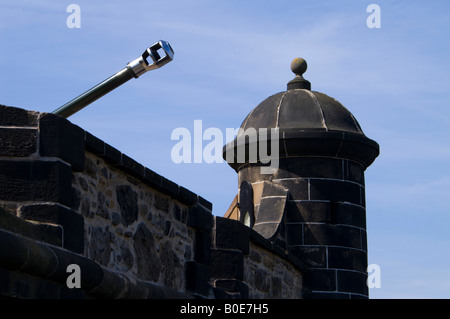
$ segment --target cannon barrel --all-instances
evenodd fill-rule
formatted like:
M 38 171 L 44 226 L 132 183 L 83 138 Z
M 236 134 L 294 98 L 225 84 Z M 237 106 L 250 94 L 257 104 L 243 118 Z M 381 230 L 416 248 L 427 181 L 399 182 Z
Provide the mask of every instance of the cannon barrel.
M 54 114 L 67 118 L 101 97 L 123 84 L 132 78 L 136 78 L 148 71 L 159 68 L 173 60 L 174 51 L 167 41 L 160 40 L 145 50 L 141 56 L 130 62 L 129 62 L 125 68 L 90 89 L 52 112 Z

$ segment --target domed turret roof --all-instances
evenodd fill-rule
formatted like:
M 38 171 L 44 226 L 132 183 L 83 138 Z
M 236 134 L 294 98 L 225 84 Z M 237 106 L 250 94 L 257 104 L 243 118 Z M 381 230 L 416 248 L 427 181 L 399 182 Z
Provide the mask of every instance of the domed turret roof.
M 241 128 L 245 130 L 251 127 L 257 129 L 266 128 L 293 129 L 307 131 L 340 131 L 358 134 L 363 134 L 360 126 L 355 118 L 341 103 L 325 94 L 316 91 L 312 91 L 305 89 L 292 89 L 287 91 L 278 93 L 269 97 L 262 102 L 254 109 L 251 112 L 242 123 Z
M 310 130 L 333 131 L 341 131 L 364 135 L 359 124 L 352 114 L 338 101 L 326 94 L 315 91 L 311 91 L 311 83 L 303 78 L 303 74 L 307 69 L 307 64 L 305 60 L 301 58 L 295 58 L 291 64 L 291 70 L 296 74 L 295 78 L 288 83 L 287 87 L 287 91 L 278 93 L 269 97 L 262 102 L 246 117 L 241 126 L 243 130 L 252 127 L 256 129 L 265 128 L 293 129 L 306 131 Z
M 256 134 L 259 141 L 270 141 L 273 137 L 265 137 L 269 129 L 276 129 L 280 147 L 279 157 L 292 156 L 329 156 L 346 158 L 360 162 L 365 167 L 369 166 L 379 154 L 379 144 L 365 136 L 359 124 L 351 112 L 335 99 L 323 93 L 311 90 L 311 83 L 302 77 L 307 68 L 307 62 L 301 58 L 292 60 L 291 69 L 297 75 L 287 85 L 287 91 L 277 93 L 267 98 L 251 111 L 244 120 L 235 140 L 224 147 L 224 157 L 233 168 L 237 170 L 248 162 L 236 163 L 236 155 L 238 149 L 244 147 L 248 154 L 248 146 L 255 142 L 248 139 L 249 136 Z M 234 158 L 234 162 L 230 162 L 231 156 L 227 157 L 227 152 L 231 152 Z M 259 136 L 261 129 L 266 129 L 263 136 Z

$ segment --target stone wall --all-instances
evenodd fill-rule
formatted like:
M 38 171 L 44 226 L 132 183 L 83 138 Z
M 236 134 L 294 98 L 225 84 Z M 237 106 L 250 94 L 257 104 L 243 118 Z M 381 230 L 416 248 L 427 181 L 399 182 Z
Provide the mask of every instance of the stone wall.
M 249 253 L 244 259 L 244 281 L 249 285 L 249 298 L 271 298 L 298 299 L 302 298 L 303 287 L 301 270 L 305 271 L 305 267 L 297 260 L 291 256 L 290 261 L 285 258 L 278 255 L 252 241 L 250 241 Z
M 303 272 L 306 268 L 302 262 L 284 249 L 269 241 L 252 229 L 233 219 L 215 217 L 211 258 L 211 283 L 213 287 L 224 289 L 227 294 L 237 298 L 286 298 L 297 299 L 303 297 Z
M 118 169 L 109 165 L 101 157 L 86 153 L 86 171 L 73 173 L 73 186 L 77 193 L 79 199 L 76 204 L 77 212 L 83 216 L 85 221 L 84 228 L 85 240 L 84 255 L 111 270 L 124 273 L 150 282 L 184 291 L 185 287 L 184 274 L 184 261 L 193 259 L 194 253 L 195 230 L 186 225 L 187 205 L 174 200 L 169 196 L 153 189 Z
M 364 168 L 360 163 L 341 158 L 305 156 L 292 156 L 279 159 L 279 169 L 272 175 L 260 175 L 260 166 L 244 166 L 239 172 L 240 182 L 246 181 L 251 183 L 254 193 L 255 216 L 262 216 L 261 206 L 266 208 L 262 228 L 267 228 L 268 220 L 277 218 L 283 214 L 284 218 L 282 222 L 273 224 L 280 227 L 278 231 L 285 240 L 287 250 L 305 263 L 308 269 L 303 278 L 304 288 L 308 290 L 308 298 L 368 298 L 367 275 L 368 256 L 367 243 L 364 173 Z M 274 191 L 275 188 L 285 189 L 289 196 L 282 197 L 283 193 Z M 276 207 L 281 207 L 282 214 L 275 214 Z M 254 230 L 258 230 L 258 219 Z
M 0 105 L 0 297 L 33 298 L 301 298 L 303 263 L 240 222 L 212 216 L 212 204 L 200 196 L 152 171 L 111 146 L 63 118 L 51 114 L 34 112 Z M 66 283 L 68 276 L 67 265 L 78 264 L 81 269 L 81 288 L 69 288 Z

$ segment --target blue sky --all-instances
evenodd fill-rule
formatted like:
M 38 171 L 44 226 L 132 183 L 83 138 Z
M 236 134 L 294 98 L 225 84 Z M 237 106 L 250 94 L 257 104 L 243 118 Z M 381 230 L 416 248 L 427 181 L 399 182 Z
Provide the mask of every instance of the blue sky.
M 304 57 L 309 64 L 305 76 L 312 84 L 312 89 L 328 94 L 341 102 L 355 115 L 366 135 L 380 144 L 381 154 L 366 172 L 366 191 L 369 262 L 381 266 L 381 288 L 370 290 L 370 298 L 450 298 L 450 204 L 450 129 L 449 92 L 450 74 L 448 28 L 450 20 L 450 3 L 444 0 L 420 1 L 150 1 L 60 1 L 2 0 L 0 7 L 0 104 L 44 112 L 50 112 L 121 69 L 159 39 L 169 40 L 175 52 L 174 61 L 162 68 L 132 80 L 68 119 L 160 174 L 192 190 L 213 203 L 215 215 L 223 215 L 237 191 L 237 174 L 226 163 L 174 164 L 170 157 L 172 146 L 171 133 L 177 126 L 193 130 L 194 120 L 202 120 L 203 128 L 238 128 L 247 114 L 265 98 L 286 89 L 286 84 L 293 76 L 289 67 L 294 57 Z M 68 29 L 66 7 L 73 2 L 81 7 L 81 29 Z M 366 7 L 373 2 L 381 7 L 381 29 L 368 29 Z

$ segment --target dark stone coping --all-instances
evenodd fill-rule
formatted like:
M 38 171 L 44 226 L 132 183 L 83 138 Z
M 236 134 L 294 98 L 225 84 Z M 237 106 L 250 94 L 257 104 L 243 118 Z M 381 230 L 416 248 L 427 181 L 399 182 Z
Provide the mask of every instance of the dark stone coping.
M 24 126 L 37 127 L 39 131 L 40 146 L 39 153 L 42 156 L 52 156 L 60 158 L 70 164 L 75 171 L 83 171 L 85 164 L 85 151 L 90 152 L 102 158 L 110 164 L 137 178 L 145 184 L 159 191 L 176 199 L 182 203 L 191 206 L 198 203 L 205 208 L 212 211 L 212 203 L 187 189 L 154 172 L 100 139 L 60 116 L 50 113 L 31 111 L 15 107 L 0 105 L 0 126 L 22 127 Z
M 200 205 L 191 206 L 188 210 L 187 219 L 187 225 L 207 232 L 211 232 L 213 225 L 213 216 L 209 210 Z
M 368 138 L 364 135 L 340 131 L 327 131 L 321 130 L 279 129 L 279 158 L 290 156 L 321 156 L 348 159 L 360 163 L 365 169 L 371 165 L 380 152 L 378 143 Z M 236 171 L 237 171 L 249 163 L 249 150 L 251 147 L 250 139 L 236 139 L 223 147 L 223 159 L 227 159 L 226 153 L 233 151 L 234 161 L 228 164 Z M 256 145 L 260 141 L 264 142 L 271 139 L 263 135 L 260 137 L 258 132 L 255 137 Z M 237 162 L 237 154 L 245 154 L 245 162 L 241 163 Z M 258 163 L 262 160 L 267 160 L 267 158 L 260 158 L 258 153 Z M 270 150 L 270 144 L 266 148 Z
M 57 246 L 62 246 L 63 242 L 63 231 L 61 227 L 54 225 L 31 223 L 11 213 L 6 211 L 0 207 L 0 229 L 6 229 L 10 231 L 32 239 L 48 243 Z
M 216 235 L 215 242 L 216 248 L 231 249 L 236 249 L 241 251 L 246 256 L 249 252 L 249 245 L 250 241 L 259 246 L 270 251 L 291 263 L 302 272 L 305 272 L 307 269 L 306 265 L 297 257 L 274 242 L 268 240 L 254 230 L 246 226 L 239 221 L 231 219 L 215 216 L 215 225 Z
M 76 212 L 61 205 L 44 203 L 25 204 L 20 207 L 20 214 L 18 219 L 22 219 L 46 223 L 49 223 L 62 226 L 63 231 L 62 232 L 63 244 L 61 246 L 76 253 L 83 253 L 84 249 L 84 220 L 83 216 Z
M 24 109 L 20 108 L 3 105 L 0 105 L 0 126 L 20 126 L 37 127 L 37 118 L 38 112 L 28 111 Z
M 202 299 L 206 297 L 210 291 L 211 287 L 209 283 L 210 275 L 210 267 L 194 261 L 187 261 L 185 265 L 186 287 L 187 290 L 192 293 L 195 298 L 200 298 Z
M 250 240 L 255 244 L 272 252 L 291 263 L 295 266 L 303 273 L 307 271 L 308 267 L 297 257 L 281 247 L 274 242 L 268 240 L 258 233 L 252 229 L 250 229 Z M 245 224 L 244 227 L 248 227 Z
M 86 131 L 85 138 L 86 151 L 88 151 L 102 158 L 110 164 L 122 170 L 126 173 L 138 179 L 145 184 L 159 191 L 176 199 L 182 203 L 191 206 L 198 203 L 210 211 L 212 211 L 212 203 L 182 186 L 177 184 L 170 180 L 160 175 L 139 163 L 127 155 L 123 153 Z
M 81 275 L 81 289 L 87 298 L 121 298 L 144 299 L 154 298 L 161 299 L 186 299 L 193 298 L 192 295 L 169 288 L 160 286 L 108 270 L 95 262 L 85 257 L 51 245 L 34 241 L 24 237 L 0 229 L 0 268 L 27 274 L 39 278 L 42 282 L 44 286 L 46 282 L 55 282 L 65 286 L 67 277 L 71 274 L 67 272 L 67 266 L 74 263 L 80 267 Z

